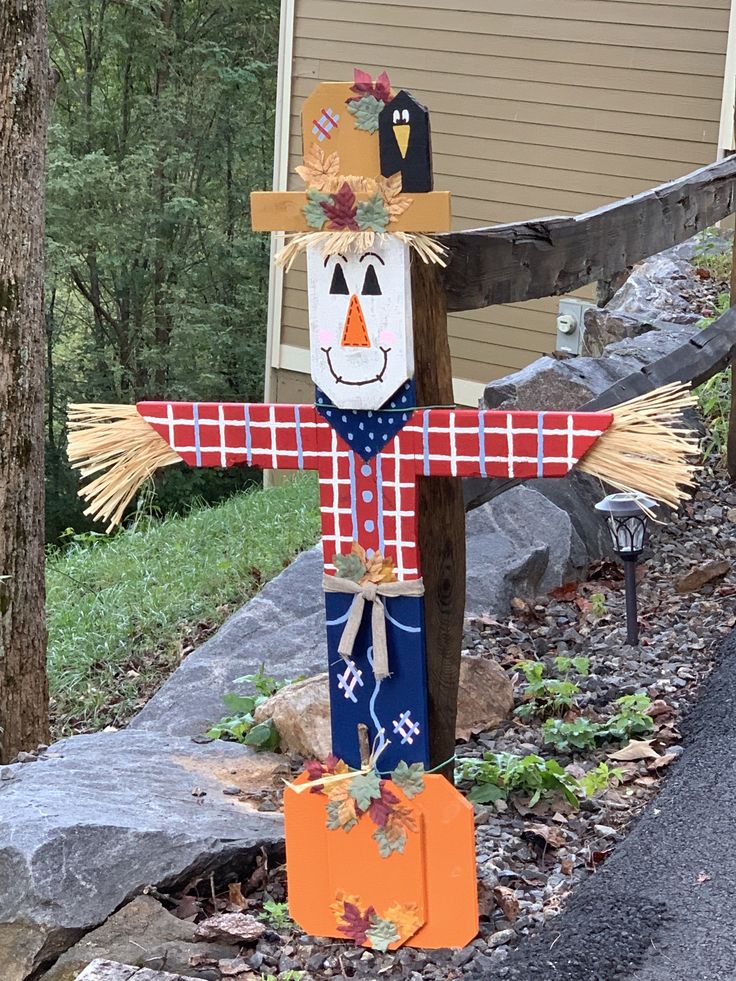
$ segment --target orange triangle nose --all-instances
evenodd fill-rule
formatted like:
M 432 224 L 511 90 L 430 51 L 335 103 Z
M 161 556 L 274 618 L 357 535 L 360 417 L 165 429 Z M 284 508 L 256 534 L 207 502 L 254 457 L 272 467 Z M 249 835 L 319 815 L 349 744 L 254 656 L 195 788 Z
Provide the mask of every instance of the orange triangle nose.
M 342 346 L 361 347 L 367 347 L 371 346 L 361 305 L 357 295 L 351 295 L 341 341 Z

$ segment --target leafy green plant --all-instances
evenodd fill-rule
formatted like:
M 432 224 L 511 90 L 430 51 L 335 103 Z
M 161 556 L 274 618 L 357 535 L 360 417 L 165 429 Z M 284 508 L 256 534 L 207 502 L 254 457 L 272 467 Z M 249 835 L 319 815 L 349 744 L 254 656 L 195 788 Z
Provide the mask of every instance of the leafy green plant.
M 283 930 L 294 928 L 294 923 L 289 914 L 287 902 L 278 902 L 271 900 L 266 900 L 263 904 L 263 910 L 259 915 L 259 919 L 263 920 L 276 930 Z
M 591 593 L 589 601 L 590 603 L 590 611 L 595 618 L 599 618 L 607 616 L 609 612 L 606 600 L 605 594 L 601 592 Z
M 699 233 L 693 253 L 693 262 L 699 266 L 709 269 L 715 278 L 722 280 L 728 280 L 731 274 L 732 256 L 730 247 L 724 248 L 723 239 L 716 228 L 709 228 Z
M 524 674 L 527 684 L 522 697 L 524 703 L 515 710 L 515 714 L 521 718 L 542 717 L 562 714 L 573 706 L 581 688 L 569 679 L 569 672 L 573 670 L 584 677 L 589 671 L 589 659 L 582 657 L 555 657 L 554 662 L 556 672 L 565 676 L 564 678 L 546 678 L 544 663 L 536 661 L 521 661 L 516 665 Z
M 719 459 L 725 456 L 728 435 L 731 399 L 731 374 L 729 370 L 715 374 L 695 390 L 700 412 L 706 422 L 706 434 L 703 441 L 702 451 L 705 458 L 715 457 Z
M 207 731 L 208 736 L 215 739 L 224 739 L 239 742 L 260 750 L 275 750 L 279 744 L 279 735 L 273 720 L 269 719 L 259 723 L 255 722 L 254 715 L 255 709 L 281 688 L 292 682 L 288 681 L 280 682 L 264 673 L 264 667 L 262 664 L 257 673 L 236 678 L 234 683 L 250 682 L 256 689 L 257 694 L 244 696 L 228 692 L 223 698 L 224 706 L 232 713 L 224 717 Z
M 611 741 L 626 742 L 633 737 L 639 737 L 652 731 L 654 724 L 651 716 L 647 714 L 652 702 L 646 694 L 635 694 L 621 697 L 613 703 L 619 710 L 604 722 L 595 722 L 583 716 L 568 723 L 558 719 L 548 719 L 543 725 L 544 742 L 554 746 L 559 752 L 568 752 L 574 749 L 583 751 L 593 749 L 599 744 Z
M 544 742 L 554 746 L 559 752 L 568 752 L 574 749 L 583 751 L 593 749 L 597 744 L 600 724 L 596 723 L 582 716 L 571 722 L 565 722 L 560 719 L 550 719 L 544 722 L 543 727 Z
M 573 806 L 577 808 L 581 799 L 605 787 L 611 779 L 620 777 L 621 771 L 610 770 L 605 763 L 600 765 L 580 780 L 565 771 L 555 759 L 546 759 L 534 754 L 521 757 L 514 754 L 487 752 L 480 758 L 462 760 L 457 767 L 455 775 L 457 781 L 471 781 L 474 785 L 467 794 L 469 801 L 484 804 L 507 798 L 511 794 L 516 792 L 531 796 L 529 803 L 532 807 L 543 797 L 563 797 Z

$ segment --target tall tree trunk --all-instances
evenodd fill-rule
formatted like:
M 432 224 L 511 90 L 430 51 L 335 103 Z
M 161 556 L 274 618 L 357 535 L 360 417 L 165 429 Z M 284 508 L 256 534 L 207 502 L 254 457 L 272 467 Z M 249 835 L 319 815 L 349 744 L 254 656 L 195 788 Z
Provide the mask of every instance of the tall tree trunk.
M 45 0 L 3 0 L 0 9 L 0 238 L 0 727 L 0 761 L 7 761 L 20 751 L 29 749 L 48 739 L 48 693 L 46 675 L 46 635 L 44 605 L 44 428 L 43 205 L 47 107 L 49 86 Z

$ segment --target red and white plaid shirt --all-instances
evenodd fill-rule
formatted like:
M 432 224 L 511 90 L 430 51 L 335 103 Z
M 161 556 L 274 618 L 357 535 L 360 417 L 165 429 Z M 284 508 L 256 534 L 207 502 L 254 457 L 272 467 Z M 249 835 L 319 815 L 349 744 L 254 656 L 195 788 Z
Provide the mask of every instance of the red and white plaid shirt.
M 244 464 L 273 469 L 317 470 L 319 481 L 325 572 L 335 574 L 334 555 L 349 552 L 353 541 L 393 559 L 398 579 L 415 579 L 422 576 L 417 545 L 417 476 L 438 476 L 527 478 L 564 476 L 580 459 L 613 421 L 610 413 L 534 412 L 458 409 L 415 409 L 404 427 L 368 462 L 355 452 L 312 405 L 221 403 L 139 402 L 138 412 L 185 462 L 193 466 L 227 467 Z

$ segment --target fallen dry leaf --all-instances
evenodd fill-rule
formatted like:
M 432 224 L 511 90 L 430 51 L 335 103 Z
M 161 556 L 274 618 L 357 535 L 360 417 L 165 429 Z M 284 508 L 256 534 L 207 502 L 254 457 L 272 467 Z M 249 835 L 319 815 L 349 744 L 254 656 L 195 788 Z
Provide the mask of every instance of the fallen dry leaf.
M 479 916 L 482 918 L 491 919 L 495 907 L 495 900 L 494 891 L 484 879 L 478 879 L 478 906 Z
M 628 744 L 621 749 L 615 752 L 607 754 L 609 759 L 617 761 L 633 761 L 647 759 L 658 759 L 659 755 L 651 746 L 651 741 L 645 740 L 631 740 Z
M 641 776 L 634 781 L 635 785 L 641 786 L 645 788 L 649 788 L 656 785 L 657 781 L 654 777 L 648 776 Z
M 224 977 L 242 977 L 246 976 L 253 977 L 252 970 L 247 961 L 241 957 L 236 958 L 220 959 L 216 965 L 220 973 Z
M 567 857 L 562 859 L 560 863 L 560 870 L 563 875 L 571 875 L 574 870 L 574 861 L 571 857 Z
M 647 770 L 653 772 L 670 765 L 677 758 L 676 754 L 667 753 L 661 756 L 647 764 Z
M 250 914 L 238 913 L 219 913 L 203 921 L 196 926 L 196 939 L 233 941 L 240 942 L 253 942 L 259 939 L 264 933 L 266 929 L 265 925 Z
M 702 884 L 708 881 L 711 881 L 712 877 L 708 874 L 704 872 L 700 872 L 696 879 L 697 884 Z
M 646 710 L 646 714 L 653 718 L 661 718 L 665 716 L 672 716 L 675 714 L 675 710 L 663 699 L 655 699 Z
M 613 848 L 602 850 L 593 850 L 586 861 L 586 865 L 589 870 L 595 871 L 596 867 L 602 863 L 613 851 Z
M 172 912 L 178 918 L 184 920 L 194 920 L 202 911 L 201 903 L 197 898 L 191 895 L 184 895 L 178 901 L 176 906 Z
M 553 589 L 549 593 L 550 597 L 558 601 L 571 601 L 575 600 L 579 593 L 581 584 L 577 581 L 568 581 L 562 585 Z
M 240 910 L 245 910 L 249 906 L 248 901 L 242 893 L 241 883 L 237 882 L 228 884 L 229 905 L 235 907 Z
M 557 849 L 566 845 L 567 839 L 559 828 L 541 824 L 533 824 L 525 827 L 522 833 L 522 837 L 530 837 L 533 839 L 540 839 L 546 846 Z
M 731 570 L 731 564 L 727 559 L 722 560 L 712 560 L 696 567 L 676 580 L 675 586 L 678 593 L 684 593 L 698 590 L 707 584 L 723 577 Z
M 511 923 L 515 922 L 520 912 L 520 906 L 513 890 L 506 886 L 498 885 L 493 889 L 493 895 L 499 907 L 503 912 L 505 918 Z

